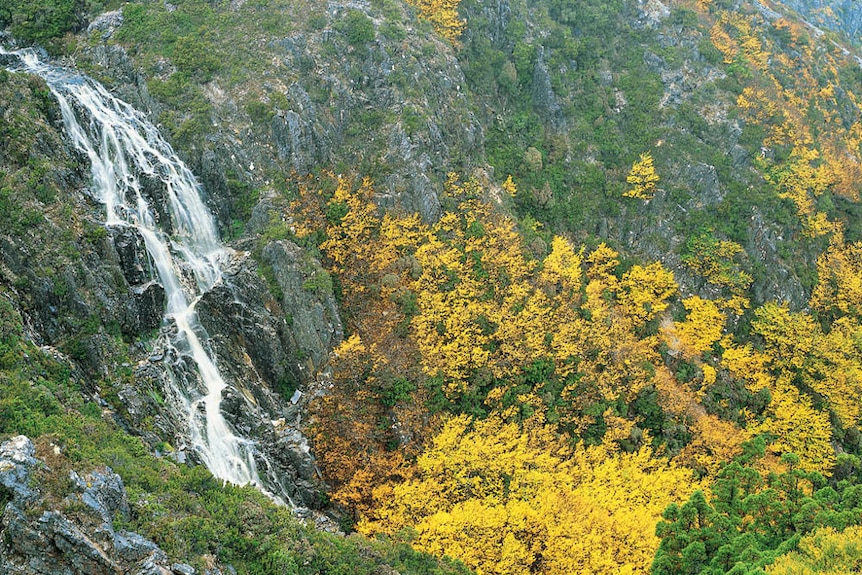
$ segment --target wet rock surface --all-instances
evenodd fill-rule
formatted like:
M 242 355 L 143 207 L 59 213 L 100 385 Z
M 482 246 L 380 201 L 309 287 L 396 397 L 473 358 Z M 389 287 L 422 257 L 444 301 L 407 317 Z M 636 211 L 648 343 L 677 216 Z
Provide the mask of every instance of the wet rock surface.
M 171 397 L 164 382 L 170 369 L 185 378 L 188 394 L 193 397 L 203 389 L 192 360 L 171 345 L 176 339 L 176 325 L 164 321 L 165 290 L 159 283 L 141 235 L 128 226 L 104 227 L 104 208 L 90 186 L 88 160 L 69 148 L 54 100 L 37 106 L 33 101 L 44 87 L 37 79 L 14 75 L 0 87 L 0 108 L 34 110 L 37 118 L 28 121 L 35 143 L 19 161 L 12 153 L 0 156 L 0 169 L 15 174 L 32 157 L 51 166 L 47 177 L 58 179 L 62 208 L 25 195 L 14 200 L 32 213 L 36 224 L 23 231 L 0 225 L 0 295 L 9 296 L 34 342 L 62 351 L 61 363 L 67 364 L 87 396 L 106 409 L 125 430 L 142 437 L 154 452 L 170 456 L 180 463 L 201 463 L 186 438 L 188 414 L 181 408 L 187 397 Z M 292 394 L 328 356 L 329 347 L 340 338 L 341 329 L 332 295 L 321 297 L 302 288 L 302 278 L 291 284 L 301 293 L 272 296 L 252 264 L 240 258 L 225 271 L 224 281 L 198 302 L 199 317 L 208 334 L 207 348 L 214 353 L 231 389 L 225 393 L 224 411 L 232 426 L 255 442 L 260 453 L 273 453 L 260 462 L 272 486 L 278 485 L 299 505 L 310 505 L 319 500 L 314 461 L 299 430 L 302 406 L 289 403 Z M 250 162 L 244 155 L 230 159 L 233 147 L 221 146 L 192 157 L 201 169 L 205 201 L 227 219 L 233 209 L 225 173 Z M 111 69 L 117 81 L 114 91 L 143 111 L 153 111 L 143 82 L 121 48 L 99 45 L 91 54 Z M 156 218 L 170 230 L 167 191 L 160 178 L 141 176 L 142 194 L 153 204 Z M 121 535 L 115 542 L 128 561 L 142 549 L 134 535 Z M 299 312 L 293 324 L 283 310 L 287 302 L 317 310 L 318 314 Z M 11 484 L 10 493 L 26 494 L 26 479 Z M 6 501 L 7 487 L 1 487 L 0 500 Z
M 271 256 L 276 278 L 285 297 L 283 301 L 274 301 L 266 285 L 255 270 L 256 263 L 245 254 L 237 253 L 221 282 L 201 298 L 197 309 L 201 323 L 206 329 L 226 380 L 232 386 L 223 392 L 221 409 L 227 420 L 239 431 L 258 440 L 258 449 L 265 454 L 258 466 L 268 478 L 273 493 L 285 492 L 295 506 L 312 507 L 319 504 L 321 487 L 318 472 L 307 440 L 302 433 L 302 405 L 289 401 L 323 365 L 330 349 L 341 337 L 341 326 L 331 293 L 321 294 L 289 283 L 303 280 L 301 265 L 281 251 Z M 313 273 L 321 271 L 318 263 L 308 260 L 306 264 Z M 302 312 L 293 315 L 293 308 Z
M 145 248 L 144 241 L 139 232 L 132 228 L 123 226 L 110 228 L 110 232 L 114 249 L 118 257 L 123 276 L 129 284 L 134 286 L 146 283 L 153 277 L 151 262 Z

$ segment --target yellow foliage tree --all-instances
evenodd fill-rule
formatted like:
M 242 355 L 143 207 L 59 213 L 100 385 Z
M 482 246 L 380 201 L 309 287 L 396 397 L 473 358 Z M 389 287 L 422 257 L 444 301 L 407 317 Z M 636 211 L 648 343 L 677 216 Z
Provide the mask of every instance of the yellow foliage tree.
M 657 189 L 655 185 L 659 182 L 659 177 L 655 169 L 653 158 L 649 152 L 640 155 L 640 158 L 634 163 L 626 181 L 631 186 L 622 196 L 648 201 L 652 199 Z
M 564 316 L 555 327 L 553 340 L 554 356 L 561 362 L 561 373 L 566 373 L 564 365 L 577 360 L 578 377 L 564 388 L 562 394 L 574 419 L 564 418 L 576 430 L 592 422 L 591 417 L 583 417 L 578 413 L 591 404 L 600 401 L 631 400 L 652 381 L 653 365 L 658 362 L 657 339 L 653 336 L 640 338 L 635 331 L 641 324 L 641 318 L 649 316 L 645 308 L 641 307 L 642 312 L 636 314 L 635 297 L 630 293 L 623 295 L 622 283 L 614 274 L 619 263 L 617 252 L 602 243 L 595 250 L 586 256 L 585 263 L 587 284 L 581 310 L 586 312 L 586 318 Z M 660 294 L 671 285 L 660 279 L 656 285 Z M 631 316 L 625 313 L 625 307 L 617 300 L 622 297 L 635 315 Z M 672 281 L 670 274 L 664 276 Z
M 752 326 L 768 343 L 768 354 L 773 362 L 779 366 L 784 366 L 796 369 L 801 369 L 810 363 L 811 353 L 814 348 L 815 338 L 819 330 L 812 317 L 804 313 L 795 313 L 790 311 L 788 305 L 770 302 L 757 309 L 755 313 L 756 319 L 752 322 Z
M 830 164 L 820 161 L 820 153 L 811 146 L 798 145 L 793 148 L 789 159 L 782 165 L 772 170 L 768 177 L 777 186 L 780 197 L 792 200 L 796 205 L 798 214 L 805 225 L 805 233 L 813 238 L 827 234 L 835 230 L 835 225 L 828 221 L 825 214 L 817 211 L 815 201 L 835 180 Z
M 725 64 L 730 64 L 734 62 L 740 50 L 738 46 L 730 36 L 721 22 L 716 22 L 710 30 L 710 37 L 714 46 L 723 54 L 723 59 Z
M 421 313 L 412 320 L 416 340 L 423 354 L 423 365 L 429 374 L 441 374 L 453 382 L 452 393 L 463 391 L 467 379 L 477 370 L 487 370 L 498 378 L 511 373 L 527 353 L 516 346 L 499 347 L 500 338 L 497 333 L 501 326 L 520 325 L 513 319 L 524 309 L 524 304 L 534 291 L 529 282 L 536 265 L 525 257 L 523 243 L 512 221 L 492 213 L 487 206 L 471 200 L 462 204 L 459 213 L 446 213 L 429 231 L 424 241 L 415 251 L 415 258 L 421 270 L 420 276 L 409 286 L 416 294 Z M 520 340 L 506 337 L 508 343 Z
M 765 388 L 769 390 L 771 401 L 762 415 L 751 422 L 749 428 L 753 434 L 766 433 L 773 439 L 768 449 L 777 455 L 792 452 L 799 456 L 801 468 L 829 475 L 835 460 L 835 453 L 831 445 L 832 429 L 828 412 L 816 410 L 809 397 L 800 392 L 792 383 L 801 377 L 806 383 L 815 383 L 810 374 L 818 362 L 816 350 L 817 342 L 816 327 L 808 316 L 792 313 L 784 306 L 770 303 L 757 310 L 753 327 L 765 338 L 766 348 L 762 353 L 748 347 L 736 347 L 726 341 L 723 363 L 733 375 L 744 380 L 751 391 L 756 392 Z M 820 387 L 827 399 L 838 390 L 828 390 L 828 385 Z M 836 398 L 834 404 L 844 405 Z M 855 397 L 860 392 L 856 386 Z
M 811 305 L 816 309 L 838 315 L 851 315 L 857 317 L 862 317 L 862 243 L 853 243 L 847 244 L 840 240 L 833 241 L 829 247 L 817 260 L 818 283 L 811 295 Z
M 862 326 L 852 319 L 844 317 L 834 321 L 828 334 L 818 333 L 815 341 L 813 354 L 814 360 L 812 368 L 806 375 L 805 383 L 827 400 L 829 406 L 836 414 L 844 427 L 858 427 L 862 417 L 862 350 L 858 344 L 862 339 Z
M 823 527 L 799 540 L 797 549 L 777 558 L 774 563 L 766 568 L 767 575 L 841 575 L 857 573 L 862 557 L 862 526 L 852 526 L 839 533 L 830 527 Z
M 510 196 L 514 197 L 517 193 L 517 187 L 510 174 L 501 186 Z
M 756 312 L 756 319 L 752 324 L 756 331 L 763 336 L 767 344 L 766 352 L 772 371 L 798 381 L 819 394 L 838 417 L 845 427 L 856 426 L 862 416 L 862 352 L 857 343 L 862 335 L 862 328 L 854 318 L 843 317 L 834 321 L 828 334 L 824 334 L 819 325 L 810 315 L 803 313 L 791 313 L 787 307 L 774 304 L 766 304 Z
M 393 533 L 410 526 L 417 532 L 412 545 L 419 550 L 456 557 L 478 573 L 490 575 L 537 573 L 552 575 L 646 573 L 658 542 L 653 528 L 667 503 L 687 497 L 698 486 L 688 469 L 671 467 L 664 459 L 654 458 L 647 447 L 633 453 L 620 453 L 610 445 L 573 449 L 541 420 L 530 420 L 522 427 L 495 417 L 478 422 L 461 415 L 447 422 L 430 448 L 418 458 L 418 477 L 394 488 L 390 499 L 382 501 L 374 516 L 359 523 L 359 530 L 367 534 Z
M 458 11 L 460 0 L 408 0 L 408 2 L 417 8 L 420 12 L 422 16 L 432 24 L 436 32 L 454 44 L 456 45 L 466 25 L 466 21 L 459 16 Z
M 623 308 L 623 312 L 637 324 L 642 324 L 651 320 L 668 307 L 668 299 L 676 293 L 677 285 L 671 272 L 667 270 L 657 261 L 646 266 L 635 265 L 623 275 L 617 297 Z
M 683 300 L 682 303 L 687 312 L 686 320 L 682 322 L 664 322 L 660 329 L 662 337 L 672 351 L 679 353 L 689 359 L 699 355 L 708 350 L 722 337 L 723 328 L 726 317 L 713 301 L 704 299 L 697 296 L 692 296 Z
M 372 240 L 379 224 L 371 199 L 373 195 L 373 188 L 370 180 L 365 178 L 357 191 L 351 190 L 351 182 L 347 178 L 339 177 L 337 187 L 327 206 L 335 213 L 343 212 L 342 218 L 327 228 L 328 239 L 320 246 L 334 262 L 333 271 L 337 272 L 357 290 L 362 291 L 366 290 L 368 274 L 378 257 Z
M 541 281 L 555 288 L 555 291 L 561 290 L 568 296 L 573 298 L 577 296 L 581 287 L 583 271 L 581 267 L 583 263 L 583 249 L 577 252 L 569 241 L 559 236 L 555 236 L 552 240 L 550 253 L 544 260 L 540 277 Z
M 814 409 L 809 398 L 803 395 L 788 381 L 783 379 L 776 382 L 771 391 L 772 399 L 767 408 L 764 420 L 751 426 L 753 434 L 766 433 L 774 439 L 767 449 L 778 455 L 790 452 L 795 453 L 800 459 L 799 468 L 810 471 L 816 471 L 829 476 L 835 461 L 835 453 L 831 445 L 832 432 L 828 414 Z

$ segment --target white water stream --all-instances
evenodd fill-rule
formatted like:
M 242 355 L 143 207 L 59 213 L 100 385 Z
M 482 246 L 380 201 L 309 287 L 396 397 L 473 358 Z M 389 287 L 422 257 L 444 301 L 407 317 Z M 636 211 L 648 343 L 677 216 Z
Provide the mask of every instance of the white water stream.
M 175 344 L 180 351 L 192 359 L 205 386 L 205 393 L 192 389 L 179 389 L 182 378 L 169 373 L 167 379 L 176 389 L 172 390 L 181 403 L 186 415 L 190 442 L 215 477 L 239 485 L 252 484 L 265 491 L 254 458 L 254 443 L 235 434 L 220 411 L 222 392 L 227 386 L 215 362 L 200 342 L 205 336 L 196 316 L 195 306 L 199 298 L 221 280 L 220 262 L 229 254 L 218 238 L 212 215 L 201 200 L 200 187 L 194 176 L 146 118 L 126 103 L 117 99 L 95 81 L 72 71 L 42 62 L 33 50 L 6 51 L 0 46 L 0 55 L 15 55 L 22 65 L 9 70 L 31 73 L 44 79 L 59 103 L 66 131 L 76 148 L 90 159 L 94 192 L 106 208 L 106 226 L 132 227 L 140 233 L 165 290 L 167 301 L 165 322 L 175 322 L 177 333 Z M 164 187 L 171 220 L 171 236 L 160 229 L 154 212 L 141 191 L 141 174 L 160 180 Z M 191 270 L 195 280 L 187 279 L 181 270 Z

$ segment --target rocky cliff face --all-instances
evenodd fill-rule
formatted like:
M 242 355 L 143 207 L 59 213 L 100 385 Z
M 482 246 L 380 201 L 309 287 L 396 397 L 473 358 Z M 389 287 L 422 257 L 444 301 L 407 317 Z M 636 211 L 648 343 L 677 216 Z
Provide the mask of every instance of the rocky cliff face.
M 316 504 L 317 474 L 302 431 L 306 387 L 325 369 L 329 352 L 344 337 L 330 278 L 312 254 L 290 239 L 290 203 L 296 178 L 322 169 L 373 177 L 381 208 L 419 213 L 429 222 L 441 215 L 441 188 L 449 171 L 480 176 L 495 186 L 512 173 L 519 186 L 512 213 L 541 220 L 550 231 L 586 241 L 608 241 L 632 258 L 664 262 L 686 292 L 716 296 L 715 289 L 685 265 L 689 238 L 696 232 L 734 241 L 746 249 L 738 264 L 754 276 L 753 298 L 806 306 L 818 244 L 804 237 L 790 207 L 765 181 L 756 160 L 777 151 L 761 148 L 753 128 L 734 110 L 746 70 L 732 69 L 710 43 L 708 28 L 680 4 L 655 0 L 566 3 L 513 0 L 463 0 L 461 10 L 470 23 L 458 47 L 444 42 L 403 2 L 235 2 L 134 3 L 95 18 L 67 57 L 160 124 L 203 184 L 207 203 L 235 250 L 223 282 L 199 301 L 198 312 L 209 346 L 236 392 L 224 397 L 225 418 L 271 453 L 271 475 L 300 506 Z M 141 236 L 127 229 L 105 230 L 100 207 L 89 189 L 87 163 L 64 141 L 58 112 L 44 85 L 35 79 L 0 73 L 0 287 L 24 322 L 28 339 L 62 353 L 86 393 L 156 451 L 180 462 L 196 461 L 175 415 L 165 409 L 163 364 L 179 361 L 161 332 L 165 293 L 154 277 Z M 126 535 L 95 524 L 100 536 L 62 515 L 27 516 L 25 496 L 14 495 L 4 528 L 20 534 L 30 553 L 59 556 L 62 544 L 79 548 L 92 570 L 142 562 L 152 550 L 145 541 L 123 557 Z M 648 150 L 656 156 L 662 187 L 650 202 L 635 203 L 622 198 L 631 161 Z M 854 3 L 786 1 L 819 25 L 835 20 L 854 36 L 862 20 Z M 91 479 L 116 495 L 110 515 L 123 514 L 123 498 L 109 470 Z M 24 569 L 26 551 L 14 544 L 4 550 L 8 569 Z M 779 14 L 762 5 L 744 7 L 768 30 Z M 164 205 L 164 189 L 152 181 L 143 190 L 157 207 Z M 59 562 L 25 568 L 63 572 Z M 72 478 L 80 502 L 88 491 Z M 848 103 L 845 124 L 857 112 Z M 547 247 L 538 240 L 537 257 Z
M 660 261 L 673 272 L 684 292 L 707 294 L 710 288 L 681 261 L 693 228 L 709 229 L 746 247 L 745 267 L 754 273 L 756 298 L 784 300 L 797 308 L 806 305 L 806 290 L 796 273 L 794 263 L 777 255 L 790 250 L 798 255 L 810 248 L 790 244 L 792 234 L 784 234 L 757 210 L 743 190 L 764 187 L 763 179 L 752 163 L 752 152 L 741 139 L 745 125 L 734 113 L 738 89 L 711 48 L 708 32 L 700 28 L 695 13 L 677 4 L 657 1 L 617 2 L 606 8 L 591 7 L 551 8 L 506 0 L 462 3 L 470 25 L 460 57 L 467 72 L 468 85 L 483 103 L 481 118 L 484 126 L 499 126 L 486 146 L 497 170 L 511 171 L 523 189 L 516 199 L 520 210 L 546 218 L 555 228 L 580 238 L 598 237 L 648 261 Z M 625 148 L 655 155 L 662 181 L 656 198 L 647 203 L 624 201 L 622 194 L 631 161 L 620 153 Z M 543 129 L 531 132 L 519 129 L 515 114 L 532 117 Z M 779 14 L 765 10 L 757 17 L 764 28 Z M 482 66 L 481 60 L 491 60 L 499 66 L 493 73 Z M 538 161 L 529 159 L 531 149 Z
M 842 33 L 848 39 L 854 43 L 859 43 L 862 30 L 862 7 L 859 3 L 852 0 L 777 0 L 777 3 L 792 9 L 813 25 L 824 29 Z
M 310 11 L 282 1 L 268 8 L 266 17 L 280 23 L 262 31 L 255 8 L 238 1 L 226 12 L 234 19 L 223 32 L 255 51 L 242 57 L 255 59 L 253 75 L 240 81 L 216 71 L 198 96 L 205 118 L 184 152 L 212 196 L 212 205 L 226 227 L 237 214 L 228 181 L 241 181 L 265 192 L 277 184 L 277 174 L 305 174 L 324 166 L 346 166 L 376 178 L 381 205 L 419 213 L 431 221 L 440 213 L 438 194 L 449 170 L 468 171 L 482 161 L 484 133 L 474 114 L 461 68 L 452 48 L 425 29 L 405 24 L 413 19 L 401 3 L 390 3 L 383 7 L 362 2 L 345 5 L 314 5 Z M 184 70 L 168 58 L 141 53 L 130 58 L 115 40 L 130 23 L 120 14 L 112 13 L 98 17 L 90 26 L 95 43 L 80 55 L 102 75 L 111 79 L 118 94 L 157 117 L 165 117 L 172 98 L 154 99 L 147 87 L 148 81 L 161 95 L 163 86 L 179 80 Z M 148 17 L 171 20 L 167 9 L 152 5 Z
M 130 507 L 122 479 L 108 468 L 81 476 L 72 469 L 63 483 L 66 488 L 63 492 L 54 491 L 48 496 L 33 486 L 40 485 L 38 476 L 53 473 L 36 455 L 36 448 L 30 439 L 24 436 L 18 436 L 0 444 L 0 500 L 4 505 L 0 528 L 0 571 L 10 575 L 101 575 L 117 573 L 140 575 L 193 575 L 197 572 L 190 565 L 171 563 L 166 554 L 156 544 L 136 533 L 114 528 L 116 523 L 130 520 Z M 215 568 L 208 574 L 216 575 L 222 572 Z
M 166 362 L 183 363 L 171 346 L 171 328 L 162 326 L 166 299 L 140 234 L 128 227 L 103 228 L 103 208 L 89 190 L 89 165 L 67 143 L 56 106 L 44 84 L 36 78 L 2 72 L 2 133 L 7 151 L 0 164 L 3 227 L 0 233 L 0 288 L 10 296 L 34 343 L 61 349 L 78 374 L 89 397 L 114 409 L 128 429 L 142 436 L 152 447 L 168 443 L 176 460 L 195 462 L 198 456 L 188 449 L 183 416 L 166 405 Z M 307 275 L 322 272 L 317 263 L 286 244 L 274 244 L 265 251 L 265 263 L 273 268 L 280 295 L 274 297 L 256 269 L 259 263 L 238 251 L 222 282 L 198 303 L 198 314 L 227 381 L 244 397 L 224 397 L 225 416 L 242 434 L 259 442 L 263 453 L 272 452 L 265 474 L 301 508 L 319 502 L 317 478 L 307 442 L 300 432 L 302 389 L 326 363 L 329 350 L 341 337 L 341 327 L 332 294 L 302 288 Z M 163 222 L 169 222 L 162 182 L 144 180 L 143 191 Z M 146 102 L 147 90 L 135 88 L 134 81 L 126 92 L 140 103 Z
M 663 261 L 688 293 L 714 291 L 683 263 L 692 220 L 746 247 L 745 268 L 768 271 L 755 275 L 754 296 L 803 306 L 808 296 L 787 253 L 791 237 L 745 197 L 748 189 L 764 186 L 743 136 L 744 126 L 730 112 L 736 99 L 723 65 L 705 49 L 706 37 L 689 12 L 655 1 L 620 4 L 604 25 L 585 6 L 571 13 L 502 0 L 489 3 L 463 2 L 470 24 L 459 49 L 439 40 L 402 4 L 319 5 L 306 14 L 285 2 L 268 11 L 293 25 L 265 25 L 255 7 L 237 3 L 206 14 L 220 20 L 224 36 L 240 35 L 255 51 L 233 57 L 205 36 L 199 42 L 226 58 L 223 68 L 193 50 L 147 51 L 142 43 L 152 33 L 189 33 L 178 14 L 194 21 L 201 14 L 155 5 L 109 13 L 94 19 L 75 57 L 79 64 L 110 84 L 112 90 L 162 123 L 203 184 L 207 201 L 225 233 L 235 236 L 236 256 L 224 282 L 201 300 L 198 310 L 212 349 L 230 382 L 249 403 L 227 397 L 226 414 L 235 427 L 289 454 L 274 475 L 303 501 L 313 501 L 314 474 L 301 433 L 301 390 L 325 365 L 329 352 L 343 335 L 328 276 L 315 259 L 288 239 L 271 239 L 270 228 L 289 224 L 290 178 L 322 168 L 345 168 L 374 177 L 381 207 L 418 212 L 431 221 L 439 215 L 441 184 L 449 170 L 481 174 L 492 183 L 513 172 L 521 186 L 515 208 L 520 214 L 542 213 L 554 231 L 606 240 L 643 259 Z M 154 277 L 140 237 L 128 230 L 103 231 L 99 205 L 87 194 L 87 169 L 63 141 L 56 110 L 37 81 L 13 79 L 5 115 L 10 130 L 30 122 L 30 140 L 16 138 L 5 173 L 36 183 L 11 202 L 33 217 L 32 236 L 11 228 L 1 238 L 3 269 L 36 341 L 63 348 L 91 379 L 92 393 L 115 397 L 118 413 L 153 445 L 168 437 L 178 449 L 175 457 L 192 459 L 173 415 L 160 408 L 162 362 L 174 362 L 165 336 L 157 337 L 165 293 Z M 661 166 L 662 190 L 647 204 L 627 203 L 620 195 L 629 159 L 621 149 L 653 150 Z M 630 37 L 592 45 L 599 25 Z M 145 192 L 159 211 L 165 194 L 157 182 L 145 183 Z M 134 381 L 110 382 L 117 373 L 134 373 Z M 28 119 L 22 106 L 37 101 Z M 761 16 L 765 25 L 775 16 L 765 11 Z
M 442 42 L 401 2 L 358 2 L 343 6 L 314 2 L 304 9 L 278 1 L 265 11 L 240 1 L 225 7 L 171 11 L 158 5 L 99 16 L 92 23 L 90 40 L 75 57 L 111 82 L 115 91 L 161 120 L 207 189 L 208 201 L 226 233 L 263 232 L 270 220 L 288 215 L 292 176 L 326 168 L 372 177 L 381 207 L 418 212 L 429 221 L 440 215 L 442 182 L 450 170 L 470 176 L 479 168 L 496 184 L 512 173 L 520 189 L 513 210 L 543 221 L 554 231 L 580 239 L 601 238 L 643 259 L 658 259 L 671 268 L 687 293 L 707 289 L 682 261 L 692 225 L 747 248 L 740 264 L 754 276 L 756 296 L 804 306 L 811 283 L 784 254 L 796 252 L 812 263 L 818 249 L 795 230 L 783 234 L 773 222 L 786 217 L 787 205 L 760 192 L 768 187 L 753 161 L 759 152 L 744 121 L 734 111 L 741 84 L 736 71 L 730 74 L 695 13 L 681 5 L 655 0 L 569 7 L 502 0 L 479 2 L 464 0 L 460 7 L 469 24 L 459 47 Z M 662 196 L 647 207 L 622 199 L 626 174 L 638 153 L 653 152 L 662 178 Z M 177 51 L 180 44 L 153 49 L 146 44 L 201 32 L 200 45 L 224 60 L 220 63 Z M 758 25 L 768 30 L 780 14 L 764 6 L 751 10 Z M 255 225 L 249 225 L 255 201 L 263 198 Z M 205 35 L 218 20 L 219 43 Z

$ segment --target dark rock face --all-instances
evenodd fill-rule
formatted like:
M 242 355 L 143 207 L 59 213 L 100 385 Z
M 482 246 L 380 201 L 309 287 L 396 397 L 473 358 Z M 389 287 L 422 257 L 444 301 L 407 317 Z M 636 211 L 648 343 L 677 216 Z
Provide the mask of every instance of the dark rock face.
M 545 118 L 555 131 L 562 132 L 566 127 L 567 122 L 552 87 L 550 74 L 545 61 L 544 50 L 540 47 L 537 52 L 533 78 L 533 104 L 537 112 Z
M 126 309 L 124 327 L 127 326 L 126 331 L 133 333 L 142 333 L 158 328 L 162 321 L 165 305 L 165 290 L 159 283 L 152 281 L 140 286 L 133 287 L 133 298 L 131 302 L 134 305 Z
M 277 114 L 272 121 L 272 137 L 277 149 L 279 159 L 286 161 L 290 168 L 300 173 L 307 173 L 314 164 L 329 160 L 327 147 L 323 141 L 322 129 L 305 120 L 296 112 L 291 110 Z M 315 115 L 314 107 L 308 109 L 308 115 Z
M 131 289 L 131 297 L 122 311 L 121 325 L 125 333 L 140 334 L 157 328 L 161 323 L 166 302 L 164 288 L 154 280 L 155 274 L 142 237 L 134 228 L 124 227 L 115 227 L 110 230 L 113 248 L 116 252 L 123 276 Z
M 165 184 L 160 179 L 142 174 L 139 177 L 141 188 L 141 192 L 147 198 L 155 220 L 160 230 L 169 235 L 173 233 L 173 227 Z M 126 198 L 130 205 L 134 205 L 134 198 Z
M 152 113 L 158 110 L 158 106 L 148 92 L 145 78 L 131 61 L 123 48 L 115 45 L 97 44 L 92 48 L 91 57 L 96 64 L 111 71 L 111 75 L 117 79 L 116 93 L 119 97 L 139 110 Z M 109 12 L 93 20 L 92 26 L 102 32 L 101 37 L 107 41 L 106 32 L 112 31 L 117 24 L 122 22 L 122 16 L 118 18 L 116 13 Z
M 284 296 L 281 302 L 273 300 L 266 286 L 254 269 L 254 261 L 239 253 L 219 284 L 201 298 L 197 307 L 199 319 L 210 337 L 210 344 L 217 357 L 224 377 L 234 388 L 224 390 L 221 408 L 224 416 L 241 433 L 258 439 L 259 450 L 267 456 L 257 466 L 272 486 L 288 494 L 293 504 L 302 507 L 313 507 L 319 503 L 319 476 L 307 440 L 301 433 L 302 407 L 285 395 L 303 387 L 326 362 L 330 350 L 342 337 L 341 325 L 331 293 L 320 293 L 303 287 L 309 276 L 323 271 L 317 262 L 304 257 L 300 249 L 289 242 L 277 242 L 264 249 L 264 259 L 271 265 L 277 282 Z
M 199 319 L 206 330 L 215 339 L 221 355 L 226 356 L 221 363 L 224 370 L 230 371 L 244 365 L 252 367 L 263 380 L 273 384 L 288 379 L 299 382 L 300 370 L 294 358 L 297 350 L 291 337 L 286 319 L 270 310 L 266 304 L 271 298 L 263 281 L 249 266 L 250 260 L 237 261 L 235 267 L 227 272 L 220 283 L 202 297 L 197 307 Z
M 152 542 L 133 532 L 115 531 L 111 525 L 115 517 L 128 519 L 130 511 L 126 493 L 121 479 L 109 469 L 92 472 L 83 478 L 73 471 L 70 476 L 73 491 L 67 497 L 67 502 L 78 502 L 86 508 L 94 520 L 76 523 L 57 510 L 37 511 L 45 505 L 40 494 L 32 486 L 32 475 L 45 464 L 34 457 L 35 447 L 26 436 L 18 436 L 0 445 L 0 482 L 7 496 L 0 501 L 7 500 L 0 524 L 0 573 L 12 575 L 77 575 L 142 574 L 165 575 L 169 573 L 167 555 Z
M 143 239 L 138 231 L 133 228 L 122 226 L 124 227 L 113 227 L 110 231 L 114 248 L 118 256 L 123 275 L 128 283 L 134 286 L 146 283 L 153 277 L 149 258 L 147 254 Z
M 766 222 L 760 212 L 755 209 L 750 218 L 748 229 L 748 241 L 745 249 L 749 254 L 753 254 L 753 259 L 763 266 L 769 266 L 770 273 L 757 279 L 752 286 L 752 293 L 755 300 L 764 301 L 770 298 L 782 302 L 786 302 L 795 308 L 799 308 L 807 304 L 807 297 L 799 279 L 793 271 L 792 262 L 787 262 L 779 253 L 780 247 L 784 239 L 778 226 Z M 814 266 L 814 262 L 810 261 L 807 265 Z
M 290 318 L 289 333 L 301 354 L 307 357 L 309 370 L 314 371 L 323 366 L 332 348 L 339 343 L 343 336 L 343 332 L 334 297 L 324 284 L 328 274 L 318 263 L 303 252 L 300 247 L 286 240 L 272 243 L 265 247 L 262 255 L 263 261 L 271 266 L 275 280 L 282 294 L 281 307 Z
M 60 178 L 64 186 L 56 192 L 63 206 L 44 206 L 28 187 L 14 200 L 41 217 L 25 232 L 0 225 L 0 289 L 9 296 L 27 326 L 28 334 L 35 343 L 59 348 L 87 394 L 104 406 L 116 409 L 118 421 L 129 431 L 140 435 L 154 450 L 163 440 L 178 447 L 169 453 L 179 462 L 198 462 L 184 440 L 187 414 L 175 408 L 179 403 L 166 392 L 167 367 L 187 381 L 190 395 L 202 385 L 192 362 L 168 343 L 176 339 L 175 325 L 164 324 L 165 290 L 159 284 L 141 235 L 128 227 L 103 228 L 104 209 L 87 188 L 89 169 L 86 159 L 70 150 L 56 114 L 35 104 L 29 88 L 39 80 L 11 74 L 9 82 L 0 83 L 0 107 L 50 115 L 29 120 L 28 127 L 42 144 L 29 146 L 27 152 L 51 167 L 48 176 Z M 313 377 L 313 371 L 325 363 L 331 345 L 340 338 L 341 328 L 331 295 L 323 297 L 304 289 L 301 276 L 294 287 L 301 293 L 282 298 L 296 306 L 327 310 L 318 324 L 313 313 L 298 313 L 296 323 L 289 322 L 283 312 L 283 301 L 276 301 L 249 261 L 238 257 L 217 287 L 198 302 L 199 318 L 209 334 L 205 345 L 211 350 L 233 391 L 225 395 L 224 414 L 238 432 L 257 442 L 263 455 L 258 465 L 275 492 L 287 493 L 297 505 L 310 505 L 319 499 L 314 460 L 300 431 L 301 406 L 288 401 L 295 389 Z M 83 569 L 111 571 L 111 562 L 145 561 L 151 549 L 132 534 L 115 534 L 108 543 L 78 525 L 86 537 L 74 532 L 58 517 L 48 516 L 43 523 L 32 523 L 23 506 L 18 505 L 26 520 L 13 513 L 10 520 L 22 532 L 33 532 L 40 545 L 23 551 L 10 548 L 8 557 L 57 552 L 57 545 L 85 545 L 87 537 L 109 561 L 94 552 Z M 231 209 L 226 171 L 237 168 L 245 159 L 230 160 L 230 146 L 201 152 L 198 160 L 207 190 L 206 200 L 230 218 Z M 147 91 L 121 49 L 103 47 L 94 49 L 95 56 L 110 64 L 119 81 L 118 93 L 146 109 Z M 128 512 L 121 486 L 102 476 L 86 480 L 98 490 L 82 487 L 76 497 L 96 514 L 102 507 L 109 517 Z M 142 190 L 163 227 L 170 223 L 166 185 L 158 177 L 141 177 Z M 14 496 L 23 502 L 28 496 L 28 477 L 16 477 L 27 467 L 16 467 L 9 473 L 1 468 L 0 505 Z M 28 168 L 10 155 L 0 155 L 0 172 L 12 173 Z M 38 569 L 63 573 L 58 565 L 46 564 Z M 135 371 L 134 383 L 117 373 Z M 147 573 L 162 573 L 156 561 Z M 152 342 L 153 331 L 160 328 L 159 336 Z M 107 404 L 101 396 L 117 398 Z M 33 453 L 21 452 L 23 461 Z M 306 342 L 306 333 L 317 334 Z

